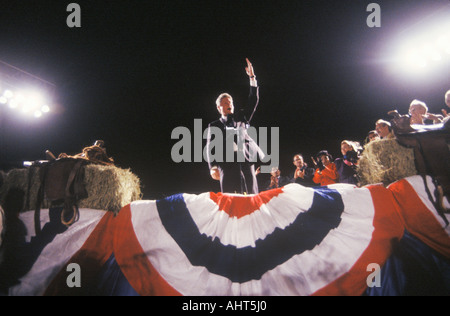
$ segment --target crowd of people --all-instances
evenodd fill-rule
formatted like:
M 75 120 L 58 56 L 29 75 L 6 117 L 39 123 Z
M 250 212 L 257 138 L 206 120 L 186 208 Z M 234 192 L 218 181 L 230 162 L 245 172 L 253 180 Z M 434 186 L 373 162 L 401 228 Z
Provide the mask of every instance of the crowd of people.
M 263 191 L 281 187 L 290 183 L 297 183 L 307 187 L 320 186 L 324 186 L 336 183 L 345 183 L 357 185 L 359 181 L 357 171 L 358 162 L 363 149 L 358 141 L 344 140 L 341 143 L 341 149 L 342 157 L 334 159 L 330 153 L 326 150 L 322 150 L 312 157 L 313 166 L 308 166 L 302 154 L 296 154 L 293 158 L 294 171 L 286 176 L 281 174 L 281 170 L 276 167 L 272 168 L 269 180 L 262 180 L 261 175 L 258 179 L 259 185 L 259 190 Z M 416 99 L 411 102 L 409 107 L 410 125 L 443 124 L 450 120 L 450 110 L 442 109 L 442 114 L 437 114 L 429 113 L 427 105 L 422 101 Z M 375 121 L 375 129 L 368 132 L 364 145 L 370 142 L 386 139 L 391 139 L 395 138 L 391 123 L 382 119 Z M 445 103 L 450 109 L 450 89 L 445 94 Z M 260 174 L 260 168 L 257 168 L 256 175 Z
M 281 170 L 277 167 L 272 168 L 269 180 L 263 181 L 259 181 L 259 190 L 262 191 L 281 187 L 290 183 L 297 183 L 307 187 L 320 186 L 324 186 L 336 183 L 348 183 L 358 185 L 358 180 L 356 168 L 361 150 L 360 144 L 356 141 L 344 140 L 341 143 L 341 149 L 342 157 L 334 159 L 330 153 L 326 150 L 322 150 L 310 159 L 313 161 L 313 168 L 306 163 L 302 154 L 296 154 L 293 158 L 294 171 L 290 174 L 286 176 L 281 174 Z M 260 168 L 257 168 L 256 175 L 260 175 Z
M 259 88 L 254 69 L 250 61 L 247 57 L 245 71 L 249 78 L 250 89 L 248 103 L 235 109 L 232 96 L 227 93 L 220 94 L 215 103 L 220 118 L 208 124 L 206 147 L 208 165 L 212 179 L 220 181 L 221 192 L 226 192 L 248 194 L 256 194 L 261 191 L 277 188 L 290 183 L 299 183 L 305 186 L 324 186 L 336 183 L 347 183 L 355 185 L 359 184 L 357 169 L 359 157 L 363 149 L 359 142 L 348 140 L 341 141 L 341 149 L 342 157 L 336 159 L 326 150 L 321 151 L 312 157 L 313 165 L 309 167 L 300 153 L 293 156 L 294 171 L 288 176 L 283 175 L 278 167 L 272 169 L 270 179 L 265 180 L 266 174 L 261 175 L 261 166 L 256 169 L 255 162 L 256 155 L 264 155 L 261 149 L 247 132 L 259 103 Z M 443 109 L 441 114 L 428 113 L 428 108 L 425 103 L 419 100 L 412 100 L 409 109 L 409 127 L 428 123 L 444 123 L 450 118 L 447 110 Z M 380 119 L 375 122 L 375 129 L 367 133 L 365 143 L 379 140 L 396 138 L 391 125 L 387 120 Z M 219 141 L 221 152 L 244 159 L 235 159 L 231 161 L 218 159 L 212 153 L 210 149 L 215 148 L 216 137 Z M 450 89 L 445 93 L 445 103 L 450 109 Z M 233 142 L 232 152 L 225 144 Z M 239 131 L 239 140 L 235 139 L 236 134 L 230 131 Z M 246 145 L 239 147 L 238 143 Z

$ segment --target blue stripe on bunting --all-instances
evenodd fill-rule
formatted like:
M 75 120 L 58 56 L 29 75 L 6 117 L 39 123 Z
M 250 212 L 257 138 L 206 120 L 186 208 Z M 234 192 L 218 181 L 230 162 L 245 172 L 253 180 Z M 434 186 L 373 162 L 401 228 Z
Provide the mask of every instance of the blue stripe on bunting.
M 363 295 L 374 296 L 450 296 L 450 261 L 436 251 L 431 248 L 407 231 L 406 229 L 401 240 L 394 243 L 392 254 L 381 269 L 379 274 L 380 280 L 380 287 L 376 287 L 368 288 Z
M 93 283 L 94 287 L 89 289 L 85 295 L 90 296 L 139 296 L 139 294 L 135 291 L 126 278 L 122 272 L 115 258 L 113 253 L 102 268 L 102 269 L 96 277 L 97 281 Z
M 298 215 L 294 222 L 284 229 L 277 228 L 263 240 L 257 240 L 254 247 L 249 246 L 241 248 L 231 245 L 223 245 L 217 237 L 213 241 L 211 237 L 201 234 L 190 214 L 183 199 L 182 194 L 174 195 L 165 199 L 156 201 L 158 212 L 162 222 L 167 231 L 180 247 L 193 266 L 204 266 L 212 273 L 226 277 L 233 282 L 243 283 L 252 280 L 259 280 L 263 274 L 286 261 L 295 255 L 311 249 L 321 242 L 331 230 L 339 225 L 344 207 L 341 196 L 337 191 L 324 187 L 314 189 L 313 203 L 309 210 Z

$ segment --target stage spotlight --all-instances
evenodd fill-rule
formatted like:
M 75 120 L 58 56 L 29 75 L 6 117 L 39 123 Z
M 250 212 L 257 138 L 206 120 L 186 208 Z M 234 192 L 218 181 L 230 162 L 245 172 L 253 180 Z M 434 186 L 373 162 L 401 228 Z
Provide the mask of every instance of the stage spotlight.
M 413 73 L 417 73 L 423 71 L 427 66 L 427 61 L 425 57 L 418 51 L 410 51 L 406 52 L 402 52 L 400 59 L 402 62 L 402 66 L 405 70 Z
M 431 53 L 431 58 L 432 60 L 438 62 L 436 61 L 441 61 L 442 59 L 442 55 L 437 51 L 435 51 Z
M 28 113 L 29 113 L 32 107 L 30 104 L 25 104 L 21 106 L 21 113 L 27 114 Z
M 36 92 L 32 92 L 28 94 L 27 102 L 29 102 L 31 104 L 36 104 L 34 105 L 39 106 L 44 103 L 43 100 L 44 102 L 42 95 Z
M 16 109 L 18 106 L 18 101 L 15 99 L 11 100 L 10 100 L 8 104 L 9 108 L 14 109 Z
M 14 116 L 21 115 L 25 117 L 39 117 L 43 116 L 50 111 L 50 106 L 54 106 L 53 102 L 55 101 L 55 85 L 47 81 L 17 67 L 0 60 L 0 91 L 0 105 L 2 104 L 6 105 L 15 112 Z
M 423 42 L 420 38 L 415 41 L 414 40 L 407 44 L 403 45 L 403 49 L 400 51 L 398 59 L 404 71 L 415 73 L 427 70 L 431 70 L 434 66 L 439 66 L 441 62 L 448 60 L 448 55 L 450 52 L 450 46 L 444 42 L 444 36 L 436 40 Z
M 443 48 L 448 47 L 450 42 L 449 42 L 450 40 L 448 36 L 447 35 L 443 35 L 438 38 L 436 43 L 437 45 L 438 46 Z
M 432 61 L 437 62 L 441 61 L 442 59 L 442 58 L 441 54 L 437 53 L 435 55 L 434 53 L 431 57 Z
M 46 102 L 47 102 L 43 95 L 37 91 L 27 91 L 25 90 L 13 92 L 12 90 L 5 90 L 0 98 L 0 104 L 7 104 L 10 109 L 16 109 L 18 114 L 19 113 L 27 116 L 32 115 L 37 118 L 42 116 L 50 111 L 50 108 Z
M 10 90 L 5 90 L 3 94 L 4 97 L 8 99 L 11 99 L 14 95 L 12 91 Z
M 439 61 L 441 60 L 441 56 L 440 51 L 438 48 L 433 45 L 429 43 L 426 43 L 423 48 L 422 52 L 425 58 L 429 61 Z
M 21 93 L 20 93 L 16 95 L 17 96 L 13 98 L 12 101 L 15 101 L 17 105 L 21 105 L 25 100 L 25 96 Z
M 405 23 L 405 28 L 398 36 L 394 37 L 389 49 L 392 63 L 389 63 L 390 70 L 408 79 L 415 80 L 419 79 L 416 75 L 431 77 L 429 76 L 436 76 L 445 75 L 446 71 L 450 62 L 450 24 L 448 19 L 450 11 L 450 5 L 447 4 L 438 10 L 437 9 L 432 12 L 425 13 L 423 18 Z

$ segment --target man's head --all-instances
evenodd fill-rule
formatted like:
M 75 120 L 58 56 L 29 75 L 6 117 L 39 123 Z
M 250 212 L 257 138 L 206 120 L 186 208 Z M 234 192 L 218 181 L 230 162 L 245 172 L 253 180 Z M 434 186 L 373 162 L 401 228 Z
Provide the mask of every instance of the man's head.
M 375 125 L 375 129 L 378 134 L 381 138 L 384 138 L 388 136 L 391 130 L 391 124 L 388 122 L 384 120 L 381 119 L 377 121 Z
M 280 176 L 281 172 L 278 167 L 272 167 L 271 171 L 271 175 L 274 177 L 276 177 Z
M 448 90 L 445 95 L 445 101 L 446 105 L 450 108 L 450 90 Z
M 227 93 L 223 93 L 217 98 L 216 103 L 218 112 L 223 116 L 226 116 L 234 113 L 234 106 L 232 96 Z
M 298 168 L 302 168 L 304 164 L 304 159 L 302 155 L 298 154 L 293 157 L 293 164 Z
M 411 124 L 423 124 L 423 115 L 426 115 L 428 111 L 428 108 L 424 102 L 414 99 L 411 103 L 409 109 L 409 113 L 411 116 Z

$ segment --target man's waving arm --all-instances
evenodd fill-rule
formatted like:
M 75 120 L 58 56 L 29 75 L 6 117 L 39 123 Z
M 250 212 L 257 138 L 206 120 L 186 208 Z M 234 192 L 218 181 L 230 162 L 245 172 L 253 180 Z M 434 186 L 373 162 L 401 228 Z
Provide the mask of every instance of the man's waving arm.
M 248 103 L 246 107 L 240 109 L 238 115 L 238 120 L 242 120 L 250 123 L 258 105 L 259 101 L 259 89 L 256 78 L 254 70 L 251 62 L 246 57 L 247 66 L 245 69 L 250 81 L 250 91 L 249 96 Z

